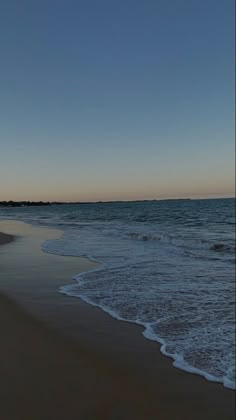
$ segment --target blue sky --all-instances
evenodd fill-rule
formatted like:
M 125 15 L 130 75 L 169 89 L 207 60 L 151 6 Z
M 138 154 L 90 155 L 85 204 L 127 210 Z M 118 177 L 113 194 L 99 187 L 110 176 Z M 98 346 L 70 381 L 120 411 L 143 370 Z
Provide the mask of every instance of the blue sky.
M 1 61 L 0 84 L 0 200 L 11 199 L 83 201 L 185 197 L 231 196 L 234 191 L 234 1 L 230 0 L 66 0 L 2 0 L 0 7 L 0 57 Z

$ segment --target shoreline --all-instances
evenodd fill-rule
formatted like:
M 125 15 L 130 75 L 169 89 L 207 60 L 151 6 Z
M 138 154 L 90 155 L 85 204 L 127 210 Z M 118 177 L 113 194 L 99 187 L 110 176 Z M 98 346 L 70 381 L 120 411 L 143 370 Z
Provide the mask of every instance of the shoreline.
M 174 368 L 170 359 L 160 353 L 160 345 L 143 337 L 140 326 L 126 322 L 121 323 L 98 308 L 87 304 L 78 299 L 59 294 L 44 309 L 48 309 L 59 301 L 61 306 L 56 313 L 49 313 L 44 319 L 39 316 L 43 307 L 35 308 L 37 301 L 33 302 L 32 308 L 22 306 L 17 294 L 13 300 L 5 297 L 0 296 L 3 335 L 6 339 L 1 353 L 7 362 L 1 370 L 1 401 L 15 401 L 15 414 L 7 415 L 7 409 L 1 413 L 4 419 L 25 419 L 18 394 L 21 386 L 25 388 L 25 400 L 28 392 L 28 418 L 40 419 L 45 418 L 78 419 L 162 419 L 219 419 L 230 420 L 234 418 L 234 392 L 228 389 L 224 389 L 223 385 L 206 381 L 201 377 Z M 54 262 L 60 261 L 73 260 L 39 255 L 45 260 L 52 261 L 52 281 L 58 272 Z M 20 379 L 16 373 L 20 370 L 24 371 L 24 384 L 20 383 Z M 11 251 L 18 251 L 19 245 L 15 241 L 12 248 L 4 248 Z M 56 407 L 61 398 L 64 407 Z M 31 256 L 24 266 L 28 269 Z M 50 389 L 50 398 L 44 393 Z M 31 270 L 29 278 L 36 274 Z M 47 373 L 44 366 L 51 367 Z M 22 238 L 21 246 L 27 241 Z M 31 308 L 36 312 L 31 315 Z M 14 360 L 13 367 L 9 360 Z M 18 332 L 24 330 L 23 336 Z
M 91 306 L 102 312 L 118 322 L 127 323 L 136 326 L 140 329 L 140 333 L 143 337 L 149 341 L 156 343 L 159 348 L 159 352 L 166 358 L 171 359 L 172 366 L 177 369 L 188 374 L 195 375 L 199 376 L 208 382 L 218 384 L 229 390 L 234 391 L 235 393 L 236 389 L 225 381 L 217 378 L 203 370 L 194 367 L 181 360 L 181 362 L 179 361 L 179 357 L 174 357 L 174 354 L 169 354 L 166 350 L 166 343 L 159 336 L 154 336 L 152 331 L 145 324 L 131 320 L 119 317 L 116 313 L 112 312 L 98 304 L 96 304 L 91 301 L 83 296 L 70 294 L 70 292 L 63 291 L 64 287 L 66 290 L 66 286 L 63 286 L 60 290 L 60 293 L 64 294 L 70 298 L 78 299 L 87 305 Z M 85 273 L 81 273 L 72 280 L 78 281 L 79 277 Z

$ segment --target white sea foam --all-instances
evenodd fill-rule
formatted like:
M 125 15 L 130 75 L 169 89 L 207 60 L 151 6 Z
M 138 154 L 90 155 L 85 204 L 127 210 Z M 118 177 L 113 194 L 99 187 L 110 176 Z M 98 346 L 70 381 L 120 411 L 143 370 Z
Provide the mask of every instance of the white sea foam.
M 106 229 L 96 226 L 88 226 L 80 230 L 67 230 L 61 240 L 51 241 L 44 244 L 44 251 L 65 255 L 75 255 L 86 256 L 103 264 L 98 269 L 78 275 L 74 284 L 62 287 L 60 291 L 70 296 L 77 296 L 88 303 L 99 307 L 116 319 L 136 323 L 144 327 L 144 337 L 161 343 L 161 352 L 174 360 L 174 366 L 188 372 L 200 374 L 210 381 L 221 382 L 226 387 L 235 388 L 233 367 L 235 354 L 233 348 L 234 332 L 233 313 L 228 311 L 225 305 L 225 301 L 232 298 L 232 282 L 225 283 L 225 268 L 217 259 L 213 267 L 210 260 L 199 263 L 199 259 L 190 257 L 173 243 L 156 241 L 154 245 L 152 241 L 132 241 L 134 236 L 125 233 L 123 227 L 113 225 Z

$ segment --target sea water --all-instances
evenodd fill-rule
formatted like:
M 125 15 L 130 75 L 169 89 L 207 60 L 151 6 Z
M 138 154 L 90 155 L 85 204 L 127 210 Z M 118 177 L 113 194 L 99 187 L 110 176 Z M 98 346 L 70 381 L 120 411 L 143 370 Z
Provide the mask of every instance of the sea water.
M 161 351 L 166 355 L 172 357 L 175 366 L 187 371 L 200 374 L 210 381 L 222 382 L 225 387 L 235 388 L 235 285 L 234 281 L 235 269 L 235 238 L 234 199 L 213 199 L 211 200 L 176 200 L 55 205 L 38 207 L 0 208 L 0 219 L 15 219 L 38 225 L 60 228 L 63 233 L 60 239 L 47 241 L 42 245 L 43 251 L 62 255 L 85 256 L 101 263 L 98 269 L 75 276 L 71 285 L 62 287 L 59 292 L 76 297 L 101 308 L 115 318 L 143 325 L 143 336 L 161 343 Z

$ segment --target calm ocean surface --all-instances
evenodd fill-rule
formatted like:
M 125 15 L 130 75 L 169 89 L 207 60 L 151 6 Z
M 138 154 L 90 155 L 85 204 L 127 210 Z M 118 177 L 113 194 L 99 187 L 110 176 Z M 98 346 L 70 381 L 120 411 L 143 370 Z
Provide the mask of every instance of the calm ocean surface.
M 235 238 L 234 199 L 213 199 L 211 200 L 173 200 L 167 201 L 106 203 L 36 207 L 8 208 L 0 208 L 0 219 L 12 219 L 24 221 L 34 225 L 39 225 L 62 229 L 62 239 L 46 241 L 42 246 L 44 251 L 62 255 L 86 256 L 101 263 L 100 269 L 76 275 L 70 286 L 61 287 L 60 292 L 80 298 L 91 304 L 98 306 L 117 319 L 129 321 L 143 325 L 145 337 L 161 343 L 163 353 L 173 358 L 175 367 L 202 375 L 209 380 L 222 382 L 226 387 L 235 388 L 235 342 L 235 295 L 234 291 L 235 257 Z

